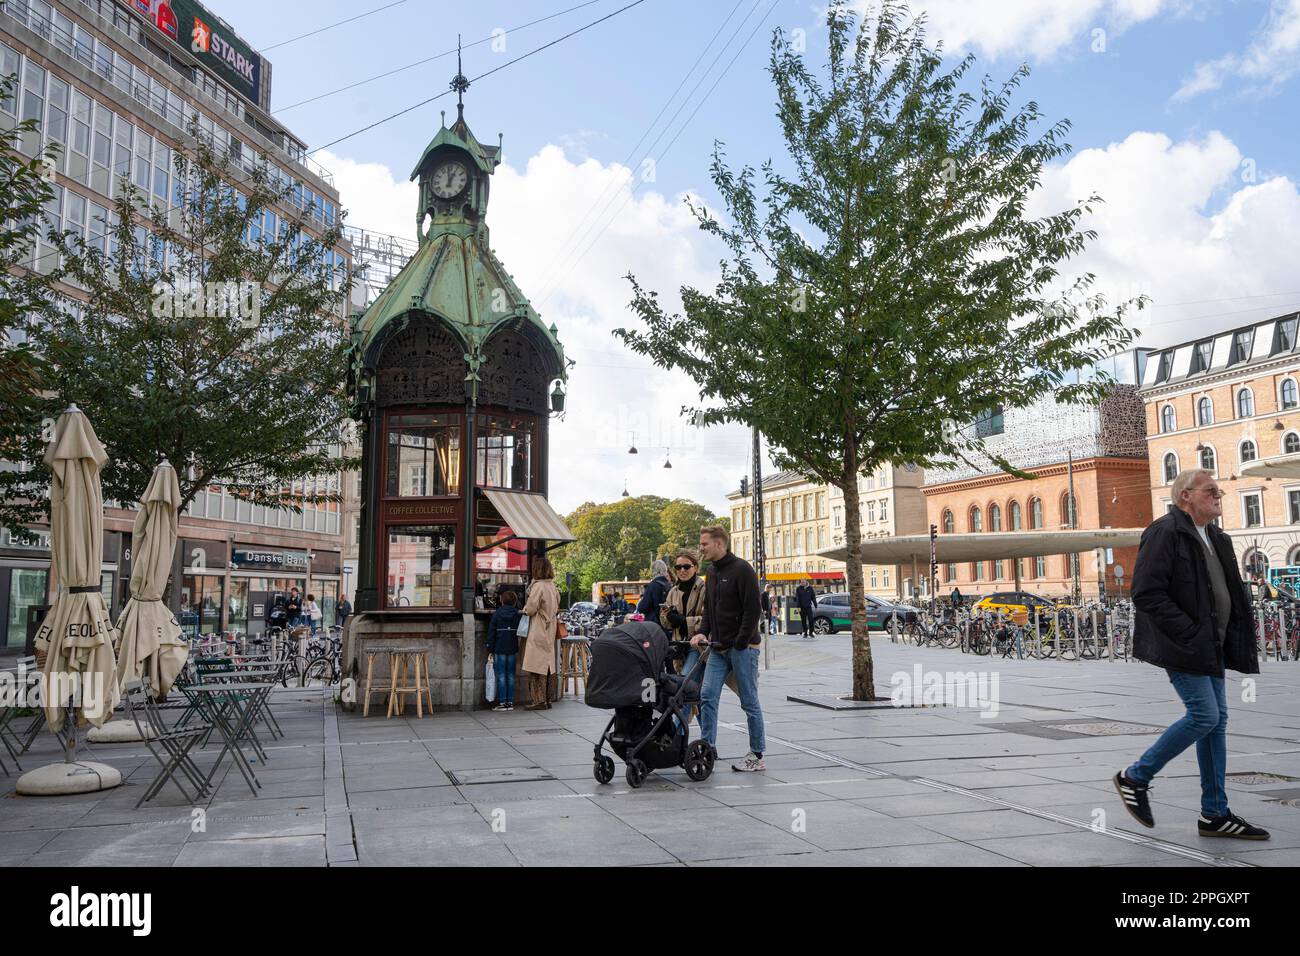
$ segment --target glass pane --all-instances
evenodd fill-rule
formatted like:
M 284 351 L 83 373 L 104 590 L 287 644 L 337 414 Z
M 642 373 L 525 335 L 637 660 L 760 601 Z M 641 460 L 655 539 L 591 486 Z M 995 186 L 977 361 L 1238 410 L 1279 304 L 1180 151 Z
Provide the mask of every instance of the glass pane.
M 393 415 L 388 419 L 387 495 L 391 497 L 417 497 L 459 494 L 460 442 L 460 425 L 458 415 Z
M 533 419 L 527 416 L 506 416 L 486 415 L 483 420 L 482 430 L 477 439 L 477 484 L 481 486 L 510 488 L 516 490 L 529 490 L 531 486 L 531 443 Z
M 431 526 L 406 526 L 390 528 L 388 537 L 386 605 L 390 607 L 448 607 L 453 605 L 455 572 L 455 525 L 435 525 Z
M 14 568 L 11 573 L 8 609 L 8 619 L 6 625 L 6 647 L 25 647 L 27 632 L 27 614 L 30 607 L 46 604 L 46 595 L 48 572 L 43 569 L 28 569 Z

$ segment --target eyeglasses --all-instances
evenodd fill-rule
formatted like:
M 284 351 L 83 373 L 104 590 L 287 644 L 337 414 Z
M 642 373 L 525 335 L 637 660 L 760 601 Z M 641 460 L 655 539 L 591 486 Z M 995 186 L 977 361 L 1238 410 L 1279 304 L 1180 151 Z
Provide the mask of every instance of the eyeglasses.
M 680 571 L 687 570 L 692 570 L 695 566 L 691 564 L 675 564 L 675 569 Z
M 1216 499 L 1221 499 L 1227 496 L 1227 493 L 1216 487 L 1206 487 L 1197 490 L 1208 493 L 1212 497 Z

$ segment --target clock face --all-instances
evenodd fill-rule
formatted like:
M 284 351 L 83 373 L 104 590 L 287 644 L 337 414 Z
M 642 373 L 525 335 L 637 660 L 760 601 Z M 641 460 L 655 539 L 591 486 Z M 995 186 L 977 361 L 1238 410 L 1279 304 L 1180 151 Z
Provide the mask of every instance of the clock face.
M 465 166 L 456 162 L 448 162 L 439 166 L 433 173 L 432 182 L 433 191 L 438 198 L 449 199 L 463 191 L 468 181 L 468 174 Z

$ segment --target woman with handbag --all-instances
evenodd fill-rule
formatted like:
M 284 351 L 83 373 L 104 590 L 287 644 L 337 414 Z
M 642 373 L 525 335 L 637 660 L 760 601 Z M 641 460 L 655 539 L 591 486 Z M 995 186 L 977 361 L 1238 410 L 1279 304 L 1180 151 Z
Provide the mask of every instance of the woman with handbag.
M 547 691 L 549 674 L 555 673 L 557 618 L 560 601 L 558 590 L 553 580 L 554 572 L 550 561 L 543 556 L 533 561 L 532 579 L 523 611 L 527 621 L 524 645 L 523 670 L 528 676 L 532 702 L 525 707 L 529 710 L 551 709 Z

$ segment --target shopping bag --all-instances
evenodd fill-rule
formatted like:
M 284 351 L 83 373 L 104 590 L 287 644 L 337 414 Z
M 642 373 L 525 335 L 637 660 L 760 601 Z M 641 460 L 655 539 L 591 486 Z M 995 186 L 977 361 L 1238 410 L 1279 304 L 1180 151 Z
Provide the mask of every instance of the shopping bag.
M 496 698 L 496 684 L 494 662 L 492 658 L 489 658 L 486 663 L 485 672 L 485 677 L 486 683 L 485 694 L 487 702 L 495 702 Z
M 526 637 L 528 634 L 530 619 L 529 615 L 521 615 L 519 621 L 517 628 L 517 635 L 520 637 Z

